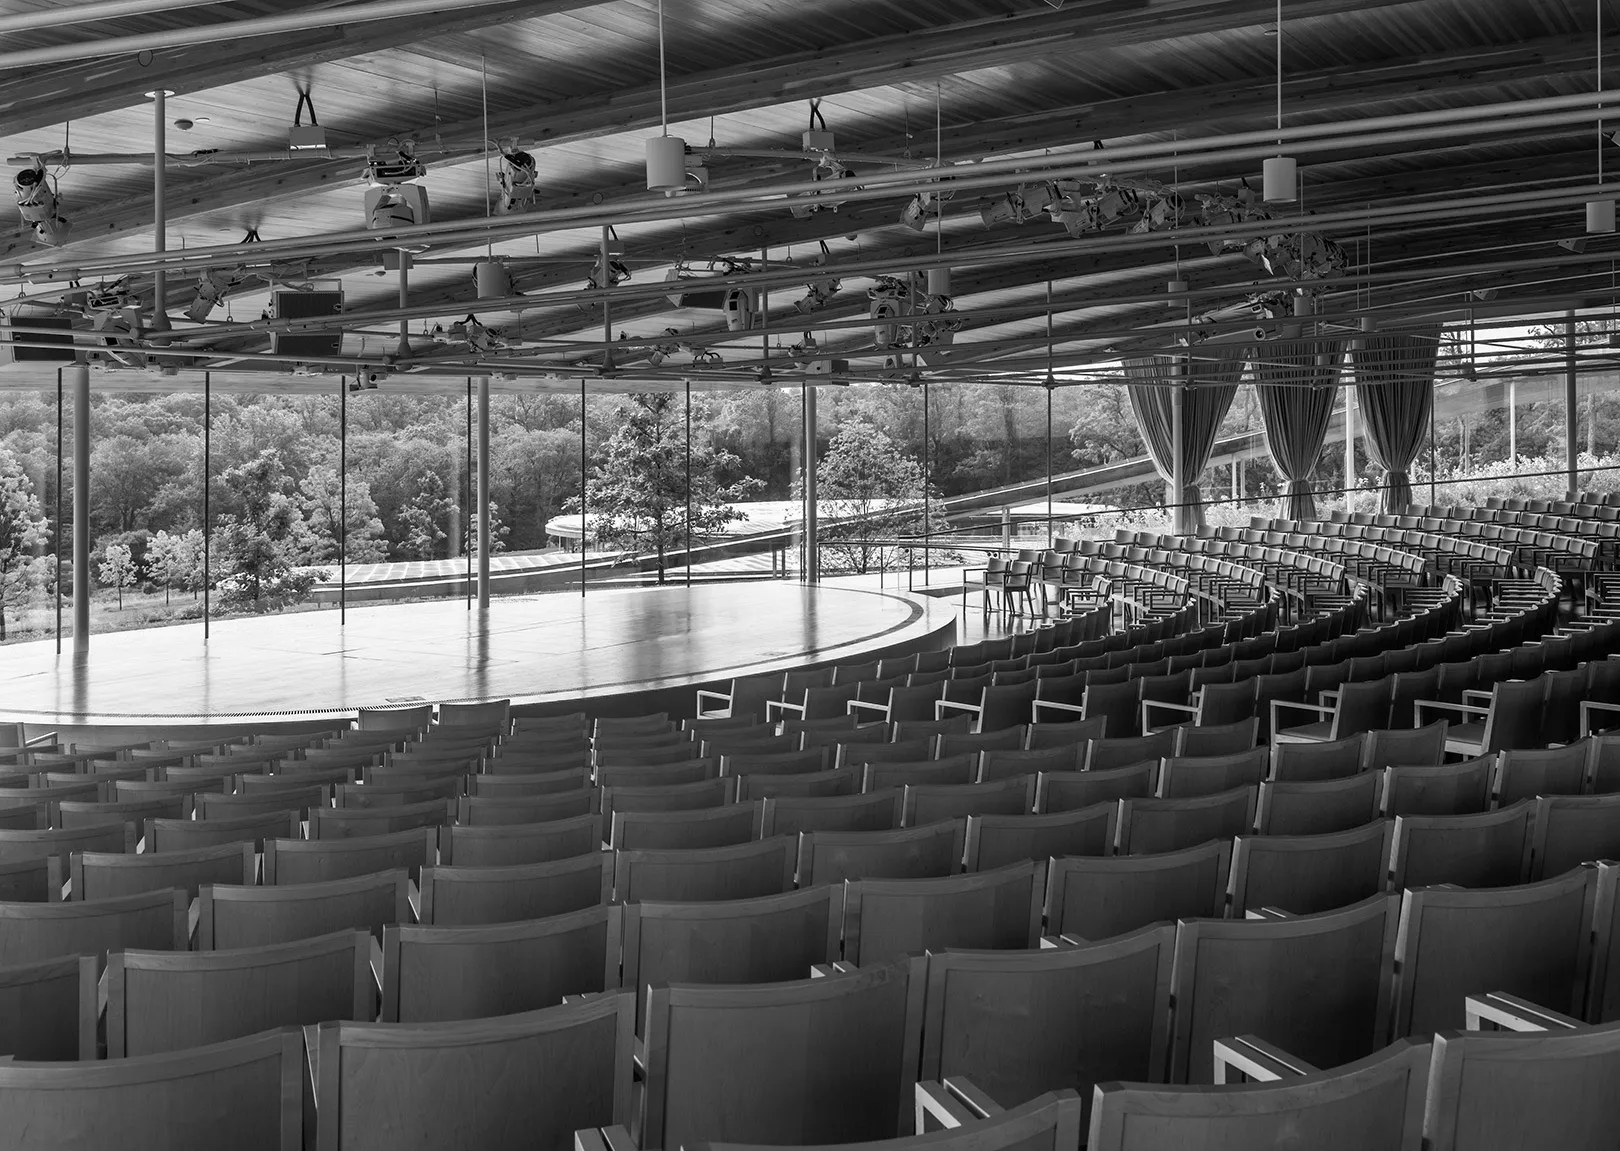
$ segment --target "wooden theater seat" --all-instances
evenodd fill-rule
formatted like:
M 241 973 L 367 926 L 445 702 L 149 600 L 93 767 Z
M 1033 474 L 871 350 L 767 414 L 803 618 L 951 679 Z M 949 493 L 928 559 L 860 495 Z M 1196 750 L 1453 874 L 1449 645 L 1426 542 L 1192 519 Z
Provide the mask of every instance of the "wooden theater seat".
M 442 866 L 423 868 L 420 891 L 420 920 L 423 925 L 458 926 L 543 918 L 608 903 L 612 894 L 613 858 L 600 852 L 557 861 L 492 867 Z

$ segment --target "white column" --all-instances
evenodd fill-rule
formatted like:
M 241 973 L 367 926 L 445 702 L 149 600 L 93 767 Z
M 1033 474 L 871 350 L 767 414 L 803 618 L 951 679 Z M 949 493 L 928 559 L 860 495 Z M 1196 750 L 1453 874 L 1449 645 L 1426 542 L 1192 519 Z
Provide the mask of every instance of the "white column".
M 65 375 L 72 388 L 74 411 L 72 584 L 73 612 L 73 647 L 75 654 L 88 653 L 90 633 L 90 551 L 90 395 L 88 366 L 75 365 L 66 369 Z

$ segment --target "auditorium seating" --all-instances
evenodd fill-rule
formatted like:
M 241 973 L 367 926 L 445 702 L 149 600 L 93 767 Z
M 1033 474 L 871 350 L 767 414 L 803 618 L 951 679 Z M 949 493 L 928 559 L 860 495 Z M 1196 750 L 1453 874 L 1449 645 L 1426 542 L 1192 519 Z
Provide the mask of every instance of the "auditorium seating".
M 1127 600 L 951 651 L 745 678 L 695 698 L 701 717 L 522 716 L 510 708 L 370 711 L 351 729 L 15 754 L 0 797 L 0 899 L 0 1053 L 72 1067 L 0 1066 L 0 1116 L 42 1114 L 84 1088 L 77 1064 L 115 1058 L 159 1100 L 204 1091 L 198 1052 L 220 1052 L 216 1074 L 254 1106 L 291 1059 L 299 1119 L 258 1111 L 267 1130 L 301 1131 L 308 1094 L 321 1147 L 433 1146 L 459 1114 L 482 1145 L 624 1151 L 714 1142 L 759 1145 L 871 1142 L 907 1151 L 937 1125 L 983 1149 L 1010 1131 L 1104 1147 L 1270 1145 L 1282 1130 L 1311 1134 L 1312 1146 L 1466 1146 L 1456 1084 L 1506 1079 L 1492 1061 L 1518 1039 L 1456 1031 L 1484 1019 L 1468 996 L 1541 1012 L 1601 1059 L 1620 1006 L 1619 868 L 1599 861 L 1620 853 L 1620 740 L 1585 735 L 1579 703 L 1619 702 L 1599 577 L 1570 617 L 1540 545 L 1514 540 L 1508 558 L 1421 540 L 1299 535 L 1279 526 L 1271 539 L 1122 540 L 1056 567 L 1049 603 L 1064 601 L 1064 570 L 1096 573 Z M 1597 1100 L 1519 1091 L 1557 1130 L 1599 1130 Z M 312 1065 L 280 1041 L 292 1026 L 320 1026 Z M 151 1109 L 134 1108 L 129 1146 L 142 1145 Z M 1523 1046 L 1551 1069 L 1579 1057 Z M 237 1131 L 208 1101 L 197 1122 Z M 93 983 L 106 967 L 105 1016 Z

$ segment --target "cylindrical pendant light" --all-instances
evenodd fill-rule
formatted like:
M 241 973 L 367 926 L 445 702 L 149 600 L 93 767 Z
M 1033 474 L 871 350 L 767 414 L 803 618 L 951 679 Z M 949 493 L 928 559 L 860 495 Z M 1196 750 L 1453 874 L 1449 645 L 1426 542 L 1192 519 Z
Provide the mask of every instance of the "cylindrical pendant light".
M 940 296 L 949 297 L 951 293 L 951 270 L 947 268 L 932 268 L 928 270 L 926 278 L 927 292 L 930 296 Z
M 1266 203 L 1282 204 L 1297 202 L 1297 164 L 1294 158 L 1278 156 L 1263 161 L 1263 198 Z
M 683 189 L 686 185 L 686 143 L 682 138 L 673 136 L 660 136 L 647 139 L 645 148 L 648 190 L 657 191 Z
M 1186 293 L 1189 289 L 1188 281 L 1177 279 L 1167 282 L 1167 294 L 1173 309 L 1179 309 L 1184 306 Z
M 493 259 L 481 259 L 474 265 L 477 296 L 480 300 L 502 298 L 511 295 L 511 285 L 509 273 L 504 263 Z
M 1616 229 L 1616 202 L 1612 200 L 1594 200 L 1586 202 L 1586 232 L 1593 235 L 1614 233 Z

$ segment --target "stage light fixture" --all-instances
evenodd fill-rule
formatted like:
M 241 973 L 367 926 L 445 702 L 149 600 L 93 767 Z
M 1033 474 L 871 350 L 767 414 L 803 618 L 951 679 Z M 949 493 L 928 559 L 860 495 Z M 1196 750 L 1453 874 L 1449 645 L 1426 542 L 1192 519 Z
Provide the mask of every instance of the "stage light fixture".
M 41 161 L 34 156 L 31 165 L 14 173 L 14 193 L 22 221 L 32 229 L 36 242 L 48 246 L 59 246 L 72 227 L 71 222 L 61 213 L 59 196 Z
M 680 334 L 678 329 L 671 327 L 664 329 L 664 336 L 676 338 L 674 342 L 654 344 L 649 354 L 649 362 L 651 366 L 656 367 L 662 365 L 667 358 L 681 349 L 678 339 Z
M 365 193 L 365 208 L 368 230 L 382 230 L 432 223 L 426 189 L 413 181 L 425 175 L 426 167 L 415 155 L 415 141 L 408 139 L 393 138 L 380 155 L 376 149 L 369 149 L 364 175 L 370 186 Z
M 500 165 L 497 175 L 500 192 L 498 211 L 502 214 L 530 211 L 535 207 L 536 195 L 537 163 L 532 155 L 518 147 L 518 140 L 504 140 L 500 141 Z
M 881 348 L 893 347 L 901 342 L 898 321 L 901 313 L 901 302 L 909 296 L 909 287 L 904 281 L 891 276 L 880 276 L 874 286 L 868 290 L 870 316 L 873 321 L 873 334 L 876 345 Z
M 745 288 L 734 287 L 727 290 L 722 308 L 725 318 L 728 330 L 734 332 L 746 331 L 753 327 L 757 306 L 753 291 Z
M 186 316 L 195 322 L 204 322 L 232 285 L 232 281 L 224 273 L 211 269 L 205 269 L 200 274 L 195 296 L 185 310 Z
M 326 131 L 318 125 L 312 99 L 308 89 L 301 89 L 295 111 L 294 122 L 289 131 L 289 149 L 297 151 L 325 150 L 327 146 Z M 309 112 L 310 122 L 307 126 L 302 123 L 302 116 L 306 107 Z

